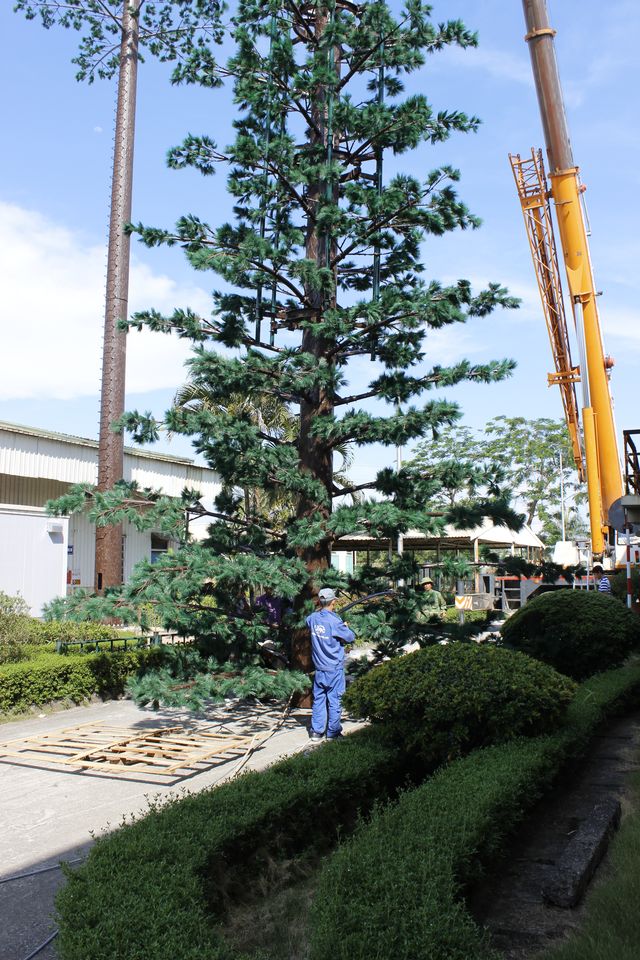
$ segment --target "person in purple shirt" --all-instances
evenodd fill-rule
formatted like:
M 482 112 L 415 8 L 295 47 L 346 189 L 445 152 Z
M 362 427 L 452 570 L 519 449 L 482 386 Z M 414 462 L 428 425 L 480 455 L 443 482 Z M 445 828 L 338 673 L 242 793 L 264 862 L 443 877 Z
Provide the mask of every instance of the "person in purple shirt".
M 310 630 L 312 659 L 315 669 L 313 688 L 313 702 L 310 735 L 311 740 L 318 741 L 326 735 L 327 739 L 336 739 L 342 735 L 341 716 L 341 699 L 345 689 L 345 674 L 344 670 L 345 646 L 354 642 L 355 634 L 334 611 L 337 596 L 331 588 L 322 588 L 318 594 L 319 609 L 308 617 L 306 622 Z
M 264 593 L 256 598 L 254 604 L 255 608 L 262 611 L 264 615 L 265 623 L 274 630 L 278 630 L 282 621 L 284 604 L 282 598 L 274 596 L 271 588 L 266 587 Z

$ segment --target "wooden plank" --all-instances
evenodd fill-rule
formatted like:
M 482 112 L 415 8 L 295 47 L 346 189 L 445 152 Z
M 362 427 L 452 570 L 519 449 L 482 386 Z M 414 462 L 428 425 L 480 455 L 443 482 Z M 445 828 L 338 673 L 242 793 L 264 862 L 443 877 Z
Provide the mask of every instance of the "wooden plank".
M 196 772 L 204 766 L 225 762 L 244 751 L 248 743 L 258 747 L 261 741 L 251 736 L 222 732 L 219 727 L 202 730 L 186 730 L 181 726 L 160 727 L 136 730 L 116 726 L 88 723 L 27 738 L 17 738 L 0 744 L 0 758 L 4 756 L 21 760 L 27 763 L 51 763 L 117 774 L 147 773 L 156 776 L 173 776 L 183 771 L 182 776 Z M 10 748 L 15 744 L 21 744 L 15 749 Z
M 75 755 L 78 759 L 89 756 L 100 750 L 126 744 L 136 739 L 140 739 L 140 734 L 130 730 L 126 730 L 126 734 L 118 738 L 107 739 L 102 743 L 92 745 L 86 744 L 93 749 L 86 749 L 80 752 Z M 154 734 L 156 731 L 152 731 Z
M 136 775 L 145 774 L 163 777 L 169 775 L 169 771 L 165 768 L 156 768 L 148 767 L 144 764 L 132 765 L 122 765 L 118 767 L 114 764 L 108 765 L 104 763 L 90 761 L 86 761 L 77 765 L 82 769 L 96 770 L 108 774 L 119 774 L 117 775 L 130 774 Z
M 147 757 L 143 760 L 138 756 L 123 752 L 116 754 L 105 754 L 99 757 L 96 757 L 89 762 L 94 763 L 101 762 L 104 768 L 108 765 L 118 765 L 129 761 L 129 766 L 136 764 L 145 764 L 153 766 L 159 766 L 165 769 L 172 763 L 169 759 Z M 86 761 L 79 761 L 83 763 Z

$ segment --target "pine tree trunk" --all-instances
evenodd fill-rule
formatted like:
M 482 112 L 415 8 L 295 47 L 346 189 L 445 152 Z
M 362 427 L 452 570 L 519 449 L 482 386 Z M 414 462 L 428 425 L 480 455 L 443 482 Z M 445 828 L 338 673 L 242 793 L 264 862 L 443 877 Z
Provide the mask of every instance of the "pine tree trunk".
M 333 480 L 333 450 L 329 443 L 312 435 L 313 424 L 320 417 L 333 415 L 333 400 L 325 388 L 315 387 L 308 399 L 302 401 L 300 407 L 300 426 L 298 448 L 300 468 L 322 483 L 327 491 L 327 500 L 323 503 L 301 497 L 297 512 L 298 519 L 317 516 L 327 521 L 331 513 L 331 496 Z M 299 600 L 301 608 L 311 598 L 315 598 L 322 572 L 331 565 L 331 539 L 328 535 L 312 547 L 301 548 L 297 553 L 305 564 L 309 575 L 307 586 Z M 328 145 L 330 137 L 335 146 L 336 139 L 333 131 L 328 128 L 329 101 L 330 91 L 321 87 L 315 92 L 312 116 L 319 132 L 312 128 L 309 132 L 310 143 L 314 148 L 320 143 Z M 336 249 L 334 241 L 328 242 L 321 234 L 314 216 L 310 215 L 307 223 L 306 256 L 320 267 L 326 267 Z M 304 628 L 294 632 L 292 640 L 292 667 L 307 672 L 313 669 L 308 630 Z M 317 358 L 318 362 L 325 360 L 332 343 L 324 337 L 306 328 L 302 337 L 302 351 Z M 335 286 L 328 303 L 325 294 L 306 287 L 305 293 L 319 319 L 327 307 L 335 304 Z M 328 10 L 319 4 L 315 12 L 315 35 L 318 39 L 325 33 L 329 19 Z M 313 210 L 327 188 L 326 183 L 320 181 L 308 190 L 308 199 Z M 339 51 L 335 51 L 335 69 L 338 76 L 340 71 Z

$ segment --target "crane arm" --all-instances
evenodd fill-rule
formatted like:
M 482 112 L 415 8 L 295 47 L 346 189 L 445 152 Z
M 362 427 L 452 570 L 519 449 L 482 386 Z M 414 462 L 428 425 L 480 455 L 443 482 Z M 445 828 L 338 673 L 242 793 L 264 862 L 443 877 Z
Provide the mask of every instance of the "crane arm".
M 523 0 L 528 42 L 548 155 L 551 188 L 580 353 L 580 376 L 583 392 L 582 420 L 593 553 L 601 554 L 605 549 L 609 528 L 609 511 L 622 495 L 622 476 L 597 303 L 597 295 L 593 275 L 581 198 L 582 190 L 571 147 L 553 41 L 555 31 L 551 28 L 545 0 Z
M 580 418 L 575 385 L 580 380 L 578 367 L 573 364 L 566 320 L 556 245 L 547 191 L 545 172 L 541 152 L 532 150 L 531 159 L 521 159 L 520 155 L 509 155 L 524 218 L 554 361 L 555 373 L 548 375 L 549 385 L 555 384 L 559 386 L 575 464 L 581 482 L 586 479 L 580 424 Z

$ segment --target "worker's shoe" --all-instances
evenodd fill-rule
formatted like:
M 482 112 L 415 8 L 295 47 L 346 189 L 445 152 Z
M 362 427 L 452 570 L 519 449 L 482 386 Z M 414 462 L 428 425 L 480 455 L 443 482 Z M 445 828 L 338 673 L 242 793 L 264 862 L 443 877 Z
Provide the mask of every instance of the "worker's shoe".
M 310 731 L 309 737 L 311 741 L 318 742 L 324 740 L 324 735 L 316 732 L 312 730 L 313 731 Z
M 327 736 L 327 740 L 334 740 L 345 737 L 343 736 L 345 735 L 341 732 L 335 733 L 337 734 Z

